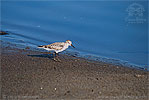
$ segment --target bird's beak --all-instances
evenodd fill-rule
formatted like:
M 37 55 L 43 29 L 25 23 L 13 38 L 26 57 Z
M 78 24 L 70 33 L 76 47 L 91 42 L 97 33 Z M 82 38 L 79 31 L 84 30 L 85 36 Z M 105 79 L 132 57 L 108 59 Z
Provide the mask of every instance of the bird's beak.
M 70 45 L 74 48 L 75 48 L 72 44 Z

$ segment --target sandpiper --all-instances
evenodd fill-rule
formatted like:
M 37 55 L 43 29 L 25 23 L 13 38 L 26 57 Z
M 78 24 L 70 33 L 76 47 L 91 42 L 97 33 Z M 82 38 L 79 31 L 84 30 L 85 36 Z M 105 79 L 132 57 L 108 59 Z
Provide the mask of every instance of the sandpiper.
M 73 46 L 71 47 L 76 48 L 71 44 L 73 43 L 69 40 L 68 40 L 64 42 L 56 42 L 48 45 L 44 45 L 38 46 L 38 48 L 42 48 L 49 51 L 54 51 L 54 52 L 53 56 L 55 61 L 56 61 L 55 57 L 56 58 L 58 54 L 58 53 L 63 51 L 66 50 L 69 46 Z

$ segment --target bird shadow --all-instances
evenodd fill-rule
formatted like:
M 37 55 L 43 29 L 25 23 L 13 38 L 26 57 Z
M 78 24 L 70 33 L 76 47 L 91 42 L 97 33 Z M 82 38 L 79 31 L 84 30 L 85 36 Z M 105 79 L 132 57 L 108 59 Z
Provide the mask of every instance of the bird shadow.
M 52 59 L 54 58 L 53 54 L 42 54 L 38 55 L 29 55 L 27 56 L 34 57 L 39 57 Z

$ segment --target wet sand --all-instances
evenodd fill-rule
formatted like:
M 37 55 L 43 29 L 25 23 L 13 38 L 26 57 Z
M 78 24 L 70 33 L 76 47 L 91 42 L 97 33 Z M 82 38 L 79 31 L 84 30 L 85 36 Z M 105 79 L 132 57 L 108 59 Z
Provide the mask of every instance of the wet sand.
M 141 70 L 108 64 L 101 62 L 90 61 L 82 58 L 60 54 L 59 60 L 60 58 L 61 62 L 53 61 L 51 56 L 46 53 L 42 52 L 32 51 L 28 49 L 30 48 L 22 49 L 13 48 L 9 47 L 1 47 L 1 75 L 2 89 L 1 87 L 2 94 L 2 98 L 5 100 L 13 99 L 26 100 L 40 99 L 53 100 L 65 99 L 70 100 L 94 100 L 92 99 L 101 100 L 147 100 L 148 90 L 147 86 L 148 75 L 147 77 L 148 72 Z

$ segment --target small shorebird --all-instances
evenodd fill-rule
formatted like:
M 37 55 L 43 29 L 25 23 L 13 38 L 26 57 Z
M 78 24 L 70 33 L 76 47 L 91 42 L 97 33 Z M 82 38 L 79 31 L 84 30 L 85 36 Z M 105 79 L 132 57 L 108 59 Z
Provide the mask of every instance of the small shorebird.
M 71 44 L 73 43 L 69 40 L 68 40 L 64 42 L 56 42 L 48 45 L 44 45 L 38 46 L 38 48 L 42 48 L 49 51 L 54 51 L 53 57 L 54 55 L 54 60 L 56 61 L 55 57 L 56 58 L 58 54 L 58 53 L 63 51 L 66 50 L 69 46 L 73 46 L 71 47 L 76 48 Z

